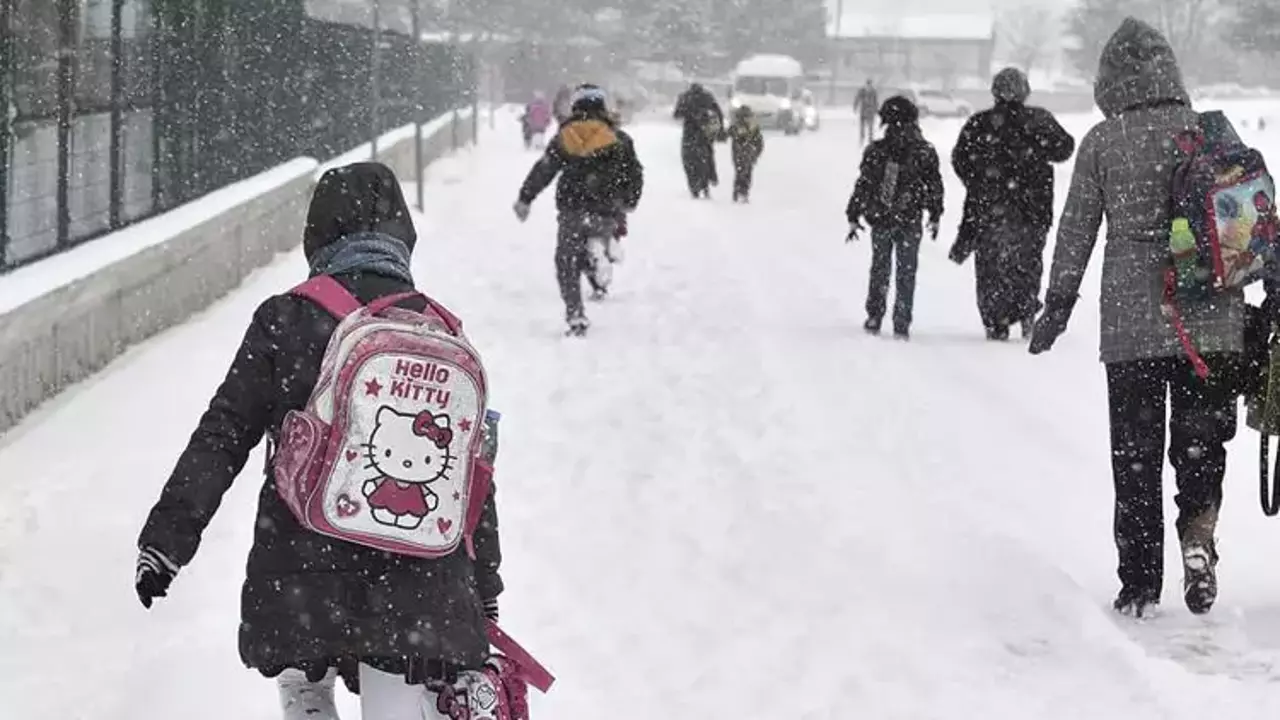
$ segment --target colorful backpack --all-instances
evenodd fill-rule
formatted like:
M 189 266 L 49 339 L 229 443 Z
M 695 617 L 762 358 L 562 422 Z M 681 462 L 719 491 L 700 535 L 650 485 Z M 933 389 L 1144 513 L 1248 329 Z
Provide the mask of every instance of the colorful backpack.
M 302 525 L 327 536 L 391 552 L 427 558 L 445 557 L 462 545 L 474 556 L 471 540 L 492 482 L 493 467 L 480 456 L 486 407 L 486 375 L 479 356 L 462 334 L 460 321 L 442 306 L 415 292 L 387 296 L 365 306 L 330 276 L 318 276 L 292 290 L 291 294 L 311 300 L 340 320 L 322 360 L 319 378 L 305 409 L 286 414 L 271 463 L 277 491 Z M 427 303 L 422 314 L 395 306 L 412 297 Z
M 1184 348 L 1201 378 L 1209 371 L 1188 333 L 1177 306 L 1178 300 L 1206 298 L 1217 292 L 1242 288 L 1272 273 L 1277 256 L 1277 225 L 1275 184 L 1260 152 L 1244 144 L 1221 111 L 1202 113 L 1198 129 L 1174 138 L 1184 158 L 1174 170 L 1172 189 L 1172 224 L 1169 241 L 1173 262 L 1166 279 L 1165 307 Z

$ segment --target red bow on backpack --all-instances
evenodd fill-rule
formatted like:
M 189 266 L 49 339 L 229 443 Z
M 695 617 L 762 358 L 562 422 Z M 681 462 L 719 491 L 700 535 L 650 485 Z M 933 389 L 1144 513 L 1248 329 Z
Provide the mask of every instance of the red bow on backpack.
M 446 426 L 436 425 L 436 417 L 429 411 L 424 410 L 415 417 L 412 429 L 415 435 L 428 438 L 440 449 L 444 449 L 451 443 L 453 436 L 452 430 Z

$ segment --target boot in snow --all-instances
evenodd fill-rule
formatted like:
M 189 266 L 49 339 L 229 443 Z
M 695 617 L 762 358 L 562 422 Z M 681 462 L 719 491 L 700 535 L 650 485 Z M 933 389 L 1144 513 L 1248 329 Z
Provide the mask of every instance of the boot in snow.
M 878 335 L 881 330 L 881 320 L 877 318 L 868 318 L 863 325 L 864 330 L 868 333 L 874 335 Z
M 589 322 L 584 314 L 574 315 L 567 319 L 568 327 L 565 335 L 578 337 L 585 336 L 589 326 Z
M 1205 614 L 1211 609 L 1216 599 L 1217 592 L 1216 565 L 1218 558 L 1213 536 L 1216 526 L 1217 514 L 1216 510 L 1209 510 L 1192 520 L 1186 529 L 1181 543 L 1184 572 L 1184 580 L 1183 584 L 1185 604 L 1193 614 Z
M 284 720 L 340 720 L 334 700 L 334 690 L 336 675 L 333 671 L 317 682 L 309 682 L 302 671 L 290 668 L 281 673 L 277 678 L 277 684 Z
M 894 327 L 894 337 L 899 340 L 906 341 L 910 339 L 909 327 L 899 325 Z
M 1003 342 L 1009 340 L 1009 328 L 1006 326 L 995 326 L 986 328 L 986 336 L 989 341 Z
M 1136 590 L 1123 588 L 1112 605 L 1114 609 L 1119 614 L 1139 619 L 1153 616 L 1159 607 L 1159 598 L 1157 594 L 1146 589 Z

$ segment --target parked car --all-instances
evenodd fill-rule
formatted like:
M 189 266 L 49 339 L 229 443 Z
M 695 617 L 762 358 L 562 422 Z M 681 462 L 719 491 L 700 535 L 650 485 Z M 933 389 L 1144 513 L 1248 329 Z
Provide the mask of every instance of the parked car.
M 918 107 L 922 117 L 967 117 L 973 114 L 973 108 L 969 103 L 941 90 L 926 88 L 904 88 L 890 94 L 904 96 L 913 101 Z
M 801 93 L 799 106 L 805 129 L 811 131 L 817 131 L 820 127 L 820 114 L 818 104 L 811 90 L 805 88 Z

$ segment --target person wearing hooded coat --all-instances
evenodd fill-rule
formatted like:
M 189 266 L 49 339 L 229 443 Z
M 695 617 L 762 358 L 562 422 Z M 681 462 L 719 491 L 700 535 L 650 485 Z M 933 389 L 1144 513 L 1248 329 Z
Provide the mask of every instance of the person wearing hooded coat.
M 1179 158 L 1173 137 L 1199 126 L 1170 43 L 1154 27 L 1127 17 L 1104 46 L 1094 87 L 1095 101 L 1106 117 L 1085 135 L 1078 150 L 1069 193 L 1059 223 L 1044 310 L 1035 327 L 1029 352 L 1037 354 L 1049 351 L 1068 325 L 1104 216 L 1106 223 L 1100 298 L 1100 357 L 1106 368 L 1115 505 L 1114 530 L 1121 589 L 1113 604 L 1118 612 L 1140 616 L 1159 603 L 1163 588 L 1164 530 L 1162 479 L 1168 405 L 1168 456 L 1176 474 L 1178 516 L 1175 524 L 1183 561 L 1183 599 L 1193 613 L 1209 612 L 1217 595 L 1215 538 L 1227 456 L 1226 444 L 1237 430 L 1236 367 L 1244 347 L 1246 304 L 1240 290 L 1218 292 L 1202 300 L 1178 302 L 1184 321 L 1210 368 L 1207 378 L 1197 376 L 1163 308 L 1165 270 L 1170 266 L 1171 180 Z M 1274 307 L 1275 287 L 1268 283 L 1269 304 Z
M 302 527 L 278 494 L 268 472 L 262 484 L 242 594 L 239 651 L 243 663 L 269 677 L 279 677 L 286 717 L 301 717 L 297 702 L 310 703 L 306 717 L 326 720 L 331 711 L 315 688 L 340 672 L 350 688 L 361 693 L 363 717 L 373 720 L 402 717 L 395 707 L 419 701 L 425 689 L 419 683 L 480 667 L 489 653 L 484 619 L 497 617 L 497 599 L 504 586 L 498 571 L 501 560 L 494 495 L 485 498 L 482 519 L 474 537 L 475 561 L 462 551 L 438 560 L 414 558 L 333 539 Z M 264 435 L 272 448 L 286 412 L 304 407 L 318 378 L 322 357 L 338 322 L 328 312 L 304 298 L 282 293 L 268 298 L 257 308 L 228 370 L 153 507 L 140 534 L 136 590 L 145 608 L 164 595 L 180 569 L 193 560 L 205 529 L 224 495 Z M 390 168 L 378 163 L 359 163 L 325 172 L 313 193 L 302 242 L 311 276 L 331 275 L 362 302 L 415 289 L 409 260 L 417 238 L 398 182 Z M 401 302 L 407 309 L 424 310 L 421 297 Z
M 922 217 L 926 215 L 931 238 L 936 240 L 944 205 L 944 190 L 937 151 L 923 137 L 918 123 L 919 109 L 907 98 L 897 96 L 886 99 L 879 112 L 885 128 L 884 137 L 871 143 L 863 155 L 858 179 L 846 210 L 847 219 L 851 226 L 850 239 L 855 239 L 865 216 L 871 226 L 873 254 L 866 305 L 867 319 L 863 328 L 874 334 L 879 333 L 886 309 L 891 266 L 896 258 L 896 288 L 893 312 L 894 334 L 901 339 L 907 339 L 912 321 Z
M 643 192 L 644 174 L 631 137 L 616 126 L 616 117 L 609 110 L 604 92 L 597 86 L 588 84 L 579 87 L 572 114 L 526 176 L 513 209 L 520 222 L 528 220 L 532 203 L 557 177 L 556 200 L 559 226 L 555 256 L 556 274 L 570 335 L 583 335 L 589 326 L 582 299 L 581 278 L 585 274 L 599 299 L 608 291 L 602 263 L 612 260 L 592 256 L 589 245 L 593 239 L 606 238 L 610 245 L 626 233 L 626 215 L 636 210 Z
M 1054 163 L 1066 162 L 1074 152 L 1075 142 L 1047 109 L 1025 105 L 1031 89 L 1025 74 L 1014 68 L 1006 68 L 995 76 L 992 86 L 995 107 L 973 115 L 965 124 L 951 153 L 953 168 L 967 190 L 961 225 L 950 258 L 959 264 L 974 253 L 978 311 L 989 339 L 1007 340 L 1011 324 L 1021 323 L 1023 337 L 1029 337 L 1035 315 L 1039 312 L 1044 253 L 1054 208 Z
M 710 188 L 719 184 L 714 145 L 725 128 L 724 114 L 714 96 L 700 84 L 694 83 L 678 99 L 673 113 L 675 118 L 683 121 L 682 140 L 682 161 L 691 195 L 695 198 L 710 198 Z

